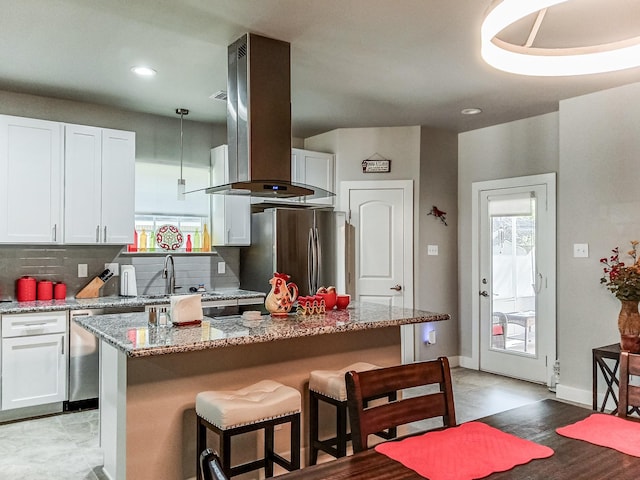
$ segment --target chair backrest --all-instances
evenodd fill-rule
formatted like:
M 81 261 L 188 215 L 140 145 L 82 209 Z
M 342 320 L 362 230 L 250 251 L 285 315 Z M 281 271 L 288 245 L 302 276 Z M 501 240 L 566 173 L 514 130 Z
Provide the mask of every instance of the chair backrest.
M 449 365 L 447 357 L 441 357 L 436 360 L 378 369 L 362 372 L 349 371 L 345 374 L 348 407 L 351 425 L 352 439 L 354 452 L 368 449 L 368 435 L 409 423 L 434 417 L 443 416 L 443 426 L 450 427 L 456 425 L 454 401 Z M 425 386 L 439 383 L 439 391 L 432 393 L 420 392 L 420 396 L 414 396 L 387 403 L 365 407 L 365 399 L 380 398 L 391 392 L 396 392 L 408 388 Z
M 228 478 L 223 472 L 219 456 L 214 451 L 208 448 L 202 452 L 200 456 L 201 468 L 203 476 L 203 480 L 228 480 Z
M 622 350 L 620 360 L 619 401 L 617 415 L 623 417 L 627 417 L 629 413 L 633 412 L 640 413 L 640 386 L 630 384 L 629 379 L 630 375 L 636 376 L 640 376 L 640 354 L 633 354 Z

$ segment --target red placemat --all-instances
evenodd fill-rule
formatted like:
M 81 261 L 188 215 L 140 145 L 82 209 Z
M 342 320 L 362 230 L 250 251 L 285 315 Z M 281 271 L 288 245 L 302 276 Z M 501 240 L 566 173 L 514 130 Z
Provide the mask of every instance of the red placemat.
M 588 442 L 597 445 L 611 448 L 636 457 L 640 457 L 640 423 L 624 419 L 613 415 L 596 413 L 591 415 L 585 419 L 570 425 L 556 429 L 557 433 L 564 436 Z
M 525 464 L 534 459 L 550 457 L 554 453 L 551 448 L 508 434 L 480 422 L 469 422 L 456 427 L 433 432 L 399 441 L 380 444 L 375 447 L 377 451 L 401 463 L 426 478 L 433 480 L 468 480 L 481 478 L 496 472 L 506 471 L 517 465 Z

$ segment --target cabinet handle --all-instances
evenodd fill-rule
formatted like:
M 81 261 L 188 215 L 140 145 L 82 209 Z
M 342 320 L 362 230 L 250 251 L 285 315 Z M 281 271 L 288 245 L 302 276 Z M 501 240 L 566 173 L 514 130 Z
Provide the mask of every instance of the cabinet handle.
M 53 241 L 56 242 L 57 240 L 57 224 L 54 224 L 52 233 L 53 235 Z
M 106 243 L 107 241 L 107 226 L 105 225 L 104 227 L 103 242 Z
M 100 239 L 99 236 L 100 232 L 100 227 L 98 224 L 96 227 L 96 243 L 100 243 Z
M 231 233 L 231 229 L 227 229 L 227 243 L 230 243 Z
M 63 335 L 61 338 L 62 339 L 61 344 L 61 355 L 64 355 L 65 353 L 65 339 Z

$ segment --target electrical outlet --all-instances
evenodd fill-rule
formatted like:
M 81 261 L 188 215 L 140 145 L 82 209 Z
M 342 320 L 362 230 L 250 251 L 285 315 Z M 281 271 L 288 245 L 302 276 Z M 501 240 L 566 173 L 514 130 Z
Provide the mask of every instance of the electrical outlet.
M 78 278 L 86 278 L 88 275 L 88 265 L 86 264 L 78 264 Z
M 574 244 L 573 247 L 573 257 L 576 258 L 586 258 L 589 256 L 588 249 L 588 244 L 584 243 L 586 244 Z
M 109 269 L 113 274 L 114 276 L 118 276 L 119 274 L 119 263 L 105 263 L 105 269 Z
M 226 270 L 226 263 L 224 262 L 218 262 L 217 267 L 218 265 L 218 274 L 225 274 Z
M 438 245 L 428 245 L 427 252 L 428 255 L 438 255 Z

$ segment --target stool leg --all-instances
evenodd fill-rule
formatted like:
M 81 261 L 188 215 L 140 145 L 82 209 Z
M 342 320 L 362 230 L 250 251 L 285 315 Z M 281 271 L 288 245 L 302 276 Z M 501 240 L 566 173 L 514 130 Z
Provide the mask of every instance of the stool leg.
M 264 454 L 265 470 L 265 477 L 269 478 L 273 476 L 273 467 L 274 445 L 274 425 L 266 425 L 265 428 L 265 450 Z
M 309 457 L 309 465 L 315 465 L 317 462 L 318 450 L 315 443 L 319 440 L 318 436 L 319 434 L 318 430 L 319 416 L 318 410 L 319 408 L 318 397 L 313 391 L 310 391 L 309 420 L 310 418 L 309 435 L 309 446 L 310 450 Z
M 336 406 L 336 447 L 338 458 L 346 456 L 347 440 L 347 403 L 343 402 Z
M 298 470 L 300 467 L 300 431 L 301 425 L 300 415 L 298 412 L 293 418 L 291 422 L 291 462 L 292 470 Z
M 228 478 L 231 478 L 231 436 L 227 432 L 223 430 L 220 435 L 219 455 L 221 459 L 223 471 Z
M 201 479 L 202 471 L 201 473 L 200 455 L 206 447 L 206 426 L 202 423 L 201 418 L 197 415 L 197 435 L 196 452 L 197 476 L 197 480 Z

